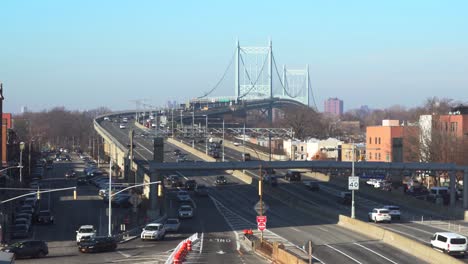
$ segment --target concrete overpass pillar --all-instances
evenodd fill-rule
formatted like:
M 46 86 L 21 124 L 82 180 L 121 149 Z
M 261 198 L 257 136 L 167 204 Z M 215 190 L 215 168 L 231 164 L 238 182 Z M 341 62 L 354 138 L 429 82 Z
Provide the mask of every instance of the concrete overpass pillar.
M 151 219 L 156 219 L 160 214 L 160 209 L 162 205 L 161 205 L 157 195 L 157 184 L 153 184 L 149 185 L 149 187 L 150 192 L 149 193 L 149 209 L 147 214 L 150 218 Z M 160 173 L 156 172 L 152 172 L 150 175 L 150 182 L 154 182 L 159 180 L 162 178 L 161 177 Z
M 463 207 L 466 209 L 468 209 L 468 169 L 466 169 L 464 170 L 463 187 Z
M 455 186 L 456 182 L 456 173 L 454 170 L 450 170 L 452 171 L 449 171 L 450 183 L 449 188 L 450 186 L 450 205 L 451 207 L 455 206 L 456 200 L 456 190 Z

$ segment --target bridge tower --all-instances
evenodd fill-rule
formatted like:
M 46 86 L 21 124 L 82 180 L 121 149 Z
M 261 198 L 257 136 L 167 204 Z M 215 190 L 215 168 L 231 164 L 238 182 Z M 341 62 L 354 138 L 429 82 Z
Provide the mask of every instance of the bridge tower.
M 283 72 L 282 81 L 284 88 L 281 95 L 282 98 L 290 99 L 298 101 L 305 105 L 309 106 L 310 92 L 309 65 L 307 65 L 303 68 L 297 69 L 290 69 L 283 65 Z
M 256 47 L 240 46 L 237 40 L 235 59 L 235 90 L 236 100 L 244 99 L 245 100 L 249 100 L 269 99 L 273 98 L 273 85 L 272 70 L 273 72 L 272 64 L 273 60 L 272 47 L 272 43 L 270 39 L 268 47 Z

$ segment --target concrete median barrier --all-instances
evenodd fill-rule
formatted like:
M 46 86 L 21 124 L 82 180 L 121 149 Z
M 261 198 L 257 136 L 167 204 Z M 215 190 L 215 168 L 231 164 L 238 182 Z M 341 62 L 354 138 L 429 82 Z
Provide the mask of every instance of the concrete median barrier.
M 430 247 L 419 242 L 408 238 L 394 232 L 381 228 L 381 227 L 342 215 L 339 215 L 339 225 L 340 225 L 351 230 L 381 241 L 407 253 L 408 253 L 430 263 L 451 263 L 455 264 L 464 262 L 445 254 L 435 250 Z

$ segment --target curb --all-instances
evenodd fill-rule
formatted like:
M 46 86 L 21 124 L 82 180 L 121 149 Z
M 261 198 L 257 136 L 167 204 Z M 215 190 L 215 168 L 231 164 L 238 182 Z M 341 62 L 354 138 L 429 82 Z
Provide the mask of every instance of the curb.
M 130 236 L 130 237 L 119 242 L 117 243 L 119 244 L 123 244 L 131 241 L 136 239 L 137 238 L 139 237 L 137 236 Z

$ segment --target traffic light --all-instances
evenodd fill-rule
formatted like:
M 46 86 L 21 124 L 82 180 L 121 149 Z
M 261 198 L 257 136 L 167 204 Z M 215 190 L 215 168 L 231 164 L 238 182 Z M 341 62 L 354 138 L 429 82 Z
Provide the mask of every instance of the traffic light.
M 40 193 L 41 192 L 37 191 L 37 200 L 40 200 Z
M 162 185 L 160 182 L 158 185 L 158 197 L 162 197 L 163 196 L 163 192 Z
M 77 200 L 77 193 L 75 189 L 73 192 L 73 199 L 76 200 Z

